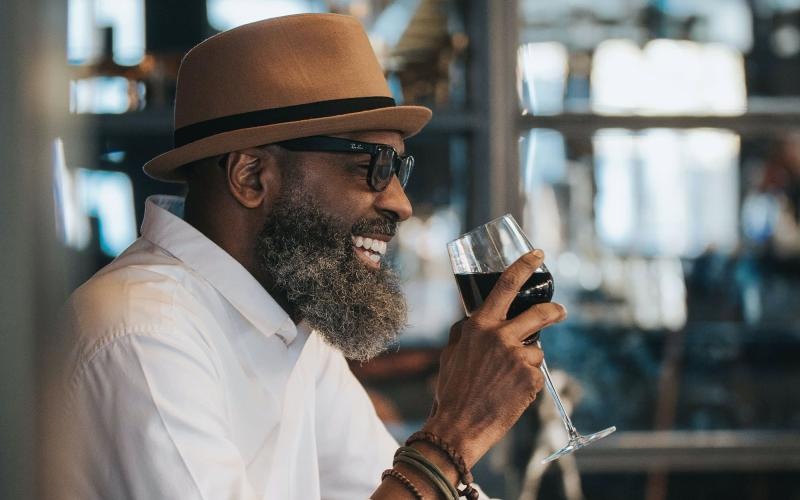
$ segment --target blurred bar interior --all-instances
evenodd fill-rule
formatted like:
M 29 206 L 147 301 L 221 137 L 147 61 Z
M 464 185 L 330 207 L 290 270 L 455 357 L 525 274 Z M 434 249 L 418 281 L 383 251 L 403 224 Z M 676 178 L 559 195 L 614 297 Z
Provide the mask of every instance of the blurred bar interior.
M 49 323 L 65 295 L 135 240 L 147 195 L 181 192 L 181 186 L 152 181 L 141 172 L 143 162 L 171 147 L 171 105 L 180 55 L 208 35 L 254 20 L 300 12 L 339 12 L 358 16 L 367 28 L 398 102 L 422 104 L 434 109 L 433 123 L 407 144 L 418 164 L 408 188 L 416 213 L 401 229 L 394 261 L 404 275 L 411 310 L 410 325 L 398 350 L 354 369 L 370 391 L 382 417 L 400 438 L 427 416 L 437 360 L 450 324 L 463 316 L 444 245 L 462 231 L 508 211 L 517 215 L 537 247 L 544 248 L 557 285 L 556 298 L 570 309 L 569 321 L 544 333 L 543 343 L 579 429 L 617 425 L 619 433 L 547 468 L 527 464 L 552 436 L 550 401 L 534 405 L 505 440 L 480 463 L 474 474 L 487 492 L 501 498 L 800 499 L 800 303 L 800 0 L 181 0 L 4 0 L 0 22 L 3 111 L 0 116 L 2 267 L 0 374 L 1 386 L 0 497 L 17 499 L 41 497 L 40 470 L 48 449 L 48 387 L 61 339 Z

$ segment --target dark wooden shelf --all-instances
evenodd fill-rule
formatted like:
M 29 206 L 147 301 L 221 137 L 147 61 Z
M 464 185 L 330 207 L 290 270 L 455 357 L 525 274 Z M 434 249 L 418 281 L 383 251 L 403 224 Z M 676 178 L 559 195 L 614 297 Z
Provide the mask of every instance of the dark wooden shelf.
M 731 130 L 746 136 L 772 136 L 786 131 L 800 129 L 800 98 L 789 97 L 785 98 L 753 98 L 748 101 L 747 111 L 742 115 L 722 116 L 705 116 L 603 115 L 592 112 L 587 101 L 581 101 L 568 103 L 563 114 L 544 116 L 530 115 L 521 115 L 518 121 L 520 131 L 535 128 L 544 128 L 557 130 L 568 136 L 588 136 L 600 129 L 616 129 L 639 130 L 653 128 L 674 128 L 679 129 L 702 128 L 718 128 Z

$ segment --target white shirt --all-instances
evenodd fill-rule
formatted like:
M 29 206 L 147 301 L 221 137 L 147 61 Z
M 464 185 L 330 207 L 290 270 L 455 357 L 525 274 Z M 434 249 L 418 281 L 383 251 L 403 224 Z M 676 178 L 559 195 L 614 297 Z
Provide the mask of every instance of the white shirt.
M 299 499 L 367 499 L 379 485 L 381 472 L 390 466 L 397 444 L 375 414 L 373 406 L 342 355 L 301 322 L 297 327 L 282 308 L 238 262 L 174 213 L 182 210 L 182 200 L 175 197 L 151 197 L 147 202 L 141 239 L 72 294 L 65 313 L 77 342 L 70 386 L 69 419 L 80 427 L 70 452 L 69 499 L 202 499 L 206 500 Z

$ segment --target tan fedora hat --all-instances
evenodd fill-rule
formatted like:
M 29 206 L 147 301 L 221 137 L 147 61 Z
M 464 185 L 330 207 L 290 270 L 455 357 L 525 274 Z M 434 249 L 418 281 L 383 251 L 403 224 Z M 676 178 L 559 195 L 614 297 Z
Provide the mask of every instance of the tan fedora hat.
M 396 106 L 380 66 L 362 26 L 354 17 L 332 14 L 302 14 L 271 19 L 248 24 L 211 37 L 190 50 L 183 59 L 179 70 L 176 93 L 174 127 L 175 148 L 147 162 L 143 170 L 152 177 L 167 181 L 183 181 L 183 173 L 180 167 L 197 160 L 237 150 L 299 137 L 369 130 L 395 130 L 408 137 L 418 132 L 431 118 L 431 110 L 420 106 Z

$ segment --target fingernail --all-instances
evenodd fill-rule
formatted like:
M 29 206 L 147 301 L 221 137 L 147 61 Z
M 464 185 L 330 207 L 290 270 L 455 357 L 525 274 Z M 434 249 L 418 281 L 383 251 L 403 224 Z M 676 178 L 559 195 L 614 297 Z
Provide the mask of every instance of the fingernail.
M 535 249 L 533 252 L 533 254 L 537 257 L 542 258 L 544 257 L 544 253 L 543 251 L 539 249 Z

